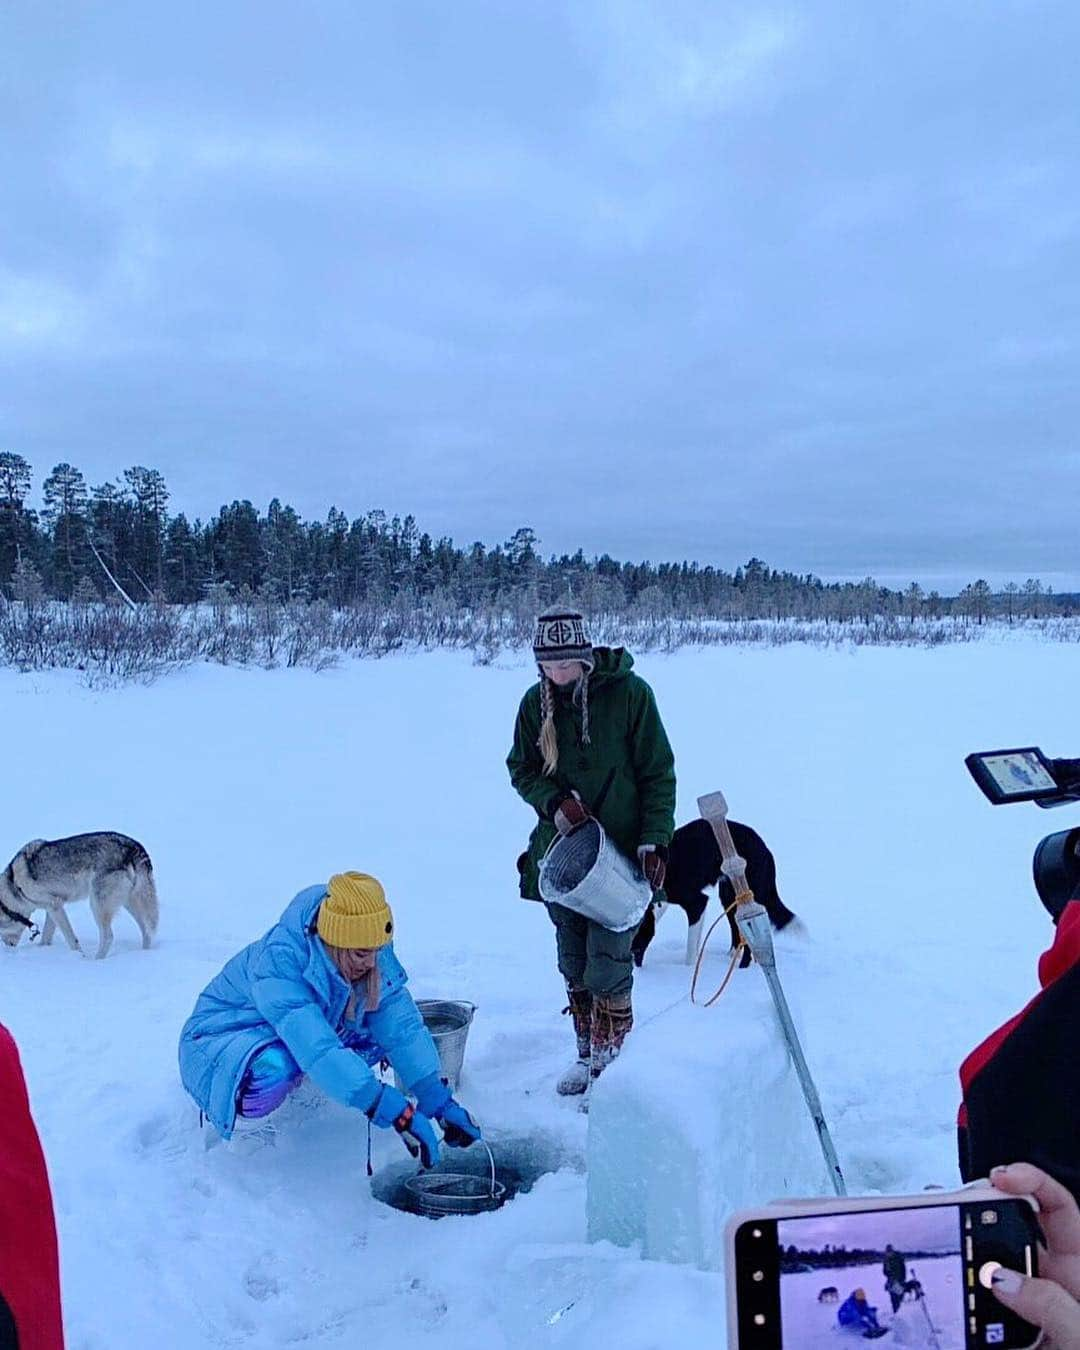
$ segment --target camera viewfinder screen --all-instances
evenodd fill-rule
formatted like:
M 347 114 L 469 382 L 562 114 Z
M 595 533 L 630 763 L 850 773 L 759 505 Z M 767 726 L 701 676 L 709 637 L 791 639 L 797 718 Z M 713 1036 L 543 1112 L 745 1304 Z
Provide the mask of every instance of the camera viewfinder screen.
M 778 1222 L 782 1350 L 833 1350 L 882 1337 L 889 1344 L 929 1350 L 965 1350 L 964 1269 L 960 1210 L 954 1205 L 809 1217 Z
M 1021 751 L 1000 755 L 990 755 L 983 757 L 982 762 L 1003 795 L 1015 795 L 1044 790 L 1054 790 L 1058 786 L 1035 754 L 1029 751 Z

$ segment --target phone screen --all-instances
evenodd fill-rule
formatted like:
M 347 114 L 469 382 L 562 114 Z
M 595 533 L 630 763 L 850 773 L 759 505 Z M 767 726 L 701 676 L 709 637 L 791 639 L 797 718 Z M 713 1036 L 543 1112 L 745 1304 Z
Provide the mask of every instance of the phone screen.
M 982 762 L 1002 796 L 1019 796 L 1038 791 L 1054 791 L 1058 785 L 1032 750 L 1022 750 L 981 756 Z
M 990 1293 L 990 1278 L 997 1265 L 1033 1272 L 1037 1228 L 1031 1207 L 1024 1201 L 1004 1199 L 990 1202 L 866 1210 L 745 1223 L 736 1232 L 737 1293 L 741 1350 L 832 1350 L 864 1340 L 884 1339 L 893 1344 L 928 1350 L 967 1350 L 990 1345 L 1016 1350 L 1035 1344 L 1037 1331 L 1011 1313 Z

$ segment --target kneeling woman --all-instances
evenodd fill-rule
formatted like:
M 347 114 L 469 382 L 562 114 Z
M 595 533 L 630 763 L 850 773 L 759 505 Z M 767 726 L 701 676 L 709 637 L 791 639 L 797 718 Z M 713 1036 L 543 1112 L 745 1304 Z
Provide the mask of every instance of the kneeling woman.
M 393 919 L 380 882 L 364 873 L 346 872 L 298 893 L 271 931 L 232 958 L 199 997 L 179 1039 L 180 1072 L 185 1087 L 213 1125 L 229 1139 L 238 1117 L 263 1117 L 277 1108 L 306 1074 L 331 1097 L 364 1113 L 376 1126 L 396 1128 L 408 1148 L 427 1167 L 438 1163 L 439 1145 L 430 1120 L 439 1120 L 447 1145 L 465 1147 L 481 1138 L 478 1126 L 453 1097 L 441 1073 L 436 1047 L 406 986 L 406 976 L 392 949 Z M 394 1086 L 381 1083 L 370 1067 L 386 1058 L 417 1101 L 416 1107 Z

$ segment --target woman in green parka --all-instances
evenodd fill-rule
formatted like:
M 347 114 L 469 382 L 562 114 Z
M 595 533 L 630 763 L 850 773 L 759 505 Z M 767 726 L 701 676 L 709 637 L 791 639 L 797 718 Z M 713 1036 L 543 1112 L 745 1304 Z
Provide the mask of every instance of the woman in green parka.
M 594 816 L 615 845 L 626 857 L 637 859 L 654 892 L 662 891 L 668 846 L 674 829 L 675 779 L 673 755 L 649 685 L 632 672 L 633 657 L 622 648 L 593 647 L 582 614 L 565 607 L 540 614 L 533 646 L 541 678 L 526 692 L 518 711 L 513 744 L 507 763 L 514 788 L 540 817 L 519 863 L 522 896 L 539 901 L 538 864 L 557 833 L 567 834 Z M 577 1044 L 577 1058 L 556 1088 L 563 1095 L 581 1094 L 618 1052 L 632 1024 L 633 930 L 616 933 L 562 905 L 546 905 L 556 929 L 558 968 L 566 981 Z

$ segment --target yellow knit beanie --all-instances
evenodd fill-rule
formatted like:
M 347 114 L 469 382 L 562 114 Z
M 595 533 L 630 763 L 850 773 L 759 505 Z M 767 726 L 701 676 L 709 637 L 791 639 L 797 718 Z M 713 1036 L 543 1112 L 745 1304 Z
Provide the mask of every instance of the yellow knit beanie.
M 382 887 L 378 880 L 367 874 L 351 871 L 332 876 L 328 884 L 328 892 L 319 909 L 317 921 L 317 931 L 324 941 L 335 947 L 350 949 L 378 949 L 392 941 L 393 918 Z

